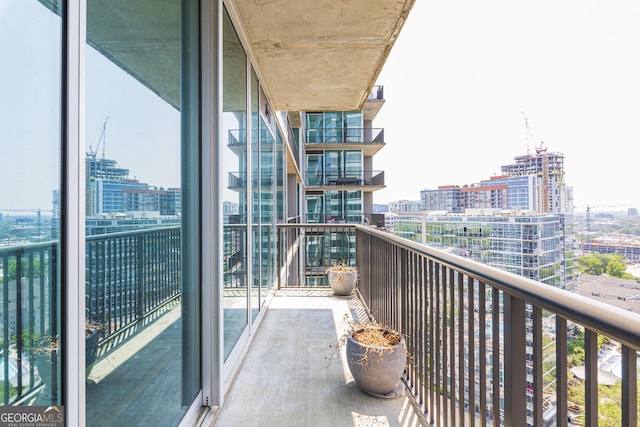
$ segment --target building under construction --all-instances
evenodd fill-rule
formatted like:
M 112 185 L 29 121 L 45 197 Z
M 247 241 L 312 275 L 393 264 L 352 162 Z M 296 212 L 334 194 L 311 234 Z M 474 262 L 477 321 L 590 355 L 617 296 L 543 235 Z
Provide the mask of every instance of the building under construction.
M 542 213 L 572 213 L 573 209 L 573 199 L 571 189 L 565 185 L 564 154 L 556 152 L 547 153 L 545 149 L 541 147 L 536 149 L 536 153 L 519 156 L 515 157 L 515 164 L 505 165 L 501 167 L 502 173 L 508 176 L 523 176 L 534 175 L 538 177 L 537 184 L 537 212 Z

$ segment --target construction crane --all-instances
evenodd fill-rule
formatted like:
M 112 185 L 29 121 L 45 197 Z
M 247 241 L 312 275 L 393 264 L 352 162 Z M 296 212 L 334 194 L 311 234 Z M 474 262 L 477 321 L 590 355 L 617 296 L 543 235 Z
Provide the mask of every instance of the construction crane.
M 109 118 L 109 116 L 107 116 L 103 123 L 102 128 L 96 147 L 95 151 L 92 146 L 89 146 L 89 156 L 95 159 L 98 151 L 102 145 L 102 159 L 106 159 L 106 129 Z
M 532 138 L 532 136 L 526 115 L 525 115 L 524 111 L 521 111 L 525 124 L 526 129 L 527 149 L 527 155 L 531 154 L 530 153 L 530 146 Z
M 543 141 L 540 141 L 540 145 L 536 145 L 532 142 L 533 136 L 529 126 L 527 117 L 523 111 L 521 111 L 525 124 L 526 129 L 527 147 L 527 155 L 531 154 L 530 153 L 530 145 L 533 145 L 537 155 L 547 152 L 547 148 L 543 148 Z

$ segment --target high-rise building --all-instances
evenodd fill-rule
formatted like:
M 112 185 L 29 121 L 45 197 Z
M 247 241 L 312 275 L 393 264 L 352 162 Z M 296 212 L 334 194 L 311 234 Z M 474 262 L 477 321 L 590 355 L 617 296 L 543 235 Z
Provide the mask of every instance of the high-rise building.
M 373 120 L 384 103 L 383 87 L 375 86 L 365 101 L 361 110 L 345 111 L 310 111 L 289 115 L 292 126 L 300 125 L 295 134 L 299 135 L 304 143 L 303 184 L 303 221 L 309 223 L 340 223 L 373 224 L 383 219 L 374 213 L 373 192 L 385 187 L 383 171 L 373 170 L 373 158 L 384 146 L 384 129 L 373 128 Z M 352 233 L 324 232 L 306 236 L 307 257 L 306 261 L 305 278 L 307 285 L 323 284 L 325 280 L 324 269 L 330 265 L 349 259 L 355 262 L 355 237 Z
M 373 213 L 373 192 L 385 187 L 383 171 L 373 170 L 373 157 L 384 145 L 384 130 L 372 127 L 372 122 L 384 102 L 382 87 L 377 86 L 366 100 L 363 110 L 357 111 L 338 111 L 306 112 L 301 114 L 302 133 L 306 155 L 304 207 L 306 211 L 306 222 L 311 223 L 339 222 L 363 224 L 366 216 Z
M 421 210 L 422 206 L 421 201 L 399 200 L 394 202 L 390 202 L 388 212 L 416 212 Z
M 502 173 L 511 177 L 530 176 L 534 176 L 538 177 L 536 184 L 537 201 L 536 212 L 568 213 L 573 214 L 573 199 L 571 189 L 566 186 L 565 182 L 564 159 L 564 154 L 556 152 L 551 152 L 547 153 L 547 149 L 537 148 L 535 154 L 529 154 L 518 156 L 514 159 L 516 163 L 502 166 Z

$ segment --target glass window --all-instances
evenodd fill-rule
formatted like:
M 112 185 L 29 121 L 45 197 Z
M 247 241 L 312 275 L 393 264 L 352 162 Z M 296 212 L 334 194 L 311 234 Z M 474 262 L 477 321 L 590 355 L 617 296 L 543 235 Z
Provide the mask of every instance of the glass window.
M 253 164 L 248 172 L 247 143 L 246 137 L 247 121 L 247 57 L 226 10 L 223 17 L 223 111 L 222 115 L 223 139 L 222 143 L 223 185 L 223 202 L 225 207 L 224 226 L 224 272 L 223 295 L 224 325 L 224 354 L 226 360 L 248 323 L 248 311 L 247 290 L 248 286 L 247 247 L 247 224 L 248 220 L 247 179 L 249 173 L 254 185 L 252 199 L 255 206 L 258 202 L 256 192 L 258 187 L 257 166 L 258 159 L 254 152 L 257 148 L 258 131 L 258 101 L 257 88 L 252 86 L 252 110 L 251 123 L 252 135 L 251 148 Z M 258 212 L 254 207 L 254 215 Z
M 265 121 L 260 119 L 260 164 L 261 168 L 260 175 L 262 177 L 260 191 L 261 196 L 260 211 L 260 237 L 261 241 L 260 248 L 261 269 L 260 292 L 260 301 L 258 305 L 251 305 L 255 316 L 257 315 L 258 309 L 266 300 L 266 295 L 273 284 L 276 276 L 276 234 L 275 221 L 276 209 L 274 197 L 275 195 L 275 187 L 274 183 L 276 178 L 274 160 L 275 141 Z
M 364 177 L 364 172 L 362 166 L 362 155 L 361 151 L 344 151 L 345 177 L 356 178 L 357 182 L 355 183 L 360 186 Z
M 323 178 L 323 154 L 307 154 L 307 185 L 324 185 Z
M 344 115 L 345 119 L 346 137 L 346 142 L 364 142 L 362 136 L 363 129 L 362 120 L 362 113 L 358 111 L 352 112 L 345 112 Z
M 62 330 L 60 267 L 63 256 L 60 252 L 59 238 L 61 233 L 61 160 L 62 155 L 61 108 L 62 33 L 61 6 L 53 4 L 47 9 L 41 3 L 19 0 L 4 0 L 0 7 L 0 42 L 4 57 L 0 87 L 3 99 L 0 103 L 0 138 L 4 160 L 0 172 L 2 187 L 0 196 L 0 405 L 63 405 L 61 370 L 63 364 L 60 350 L 65 348 Z
M 323 142 L 324 122 L 322 113 L 307 113 L 305 117 L 306 117 L 306 143 L 318 143 Z
M 306 209 L 307 217 L 306 221 L 309 223 L 321 223 L 325 222 L 324 213 L 324 197 L 321 195 L 306 195 Z
M 181 265 L 182 218 L 181 161 L 181 0 L 165 1 L 161 9 L 146 1 L 131 0 L 125 12 L 105 2 L 88 2 L 87 12 L 86 83 L 86 208 L 86 354 L 87 364 L 86 415 L 88 425 L 137 425 L 143 418 L 148 425 L 177 424 L 194 396 L 183 387 L 183 371 L 199 373 L 199 366 L 183 365 L 181 354 L 200 350 L 186 345 L 182 334 L 183 314 L 199 308 L 186 306 L 182 294 L 192 283 L 183 288 Z M 95 229 L 94 224 L 106 218 L 107 222 Z M 172 392 L 166 390 L 184 390 L 185 394 Z M 152 406 L 148 402 L 162 402 Z
M 325 185 L 335 185 L 338 181 L 343 175 L 342 151 L 325 151 Z
M 343 123 L 342 112 L 326 112 L 324 115 L 325 137 L 324 142 L 333 143 L 339 142 L 343 142 Z

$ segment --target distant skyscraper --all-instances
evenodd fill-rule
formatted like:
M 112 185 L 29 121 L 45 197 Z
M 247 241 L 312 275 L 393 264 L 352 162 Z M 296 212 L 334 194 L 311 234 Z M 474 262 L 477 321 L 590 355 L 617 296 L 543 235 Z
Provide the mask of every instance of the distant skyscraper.
M 389 212 L 416 212 L 421 211 L 422 205 L 421 201 L 398 200 L 400 201 L 390 202 L 389 205 Z
M 573 213 L 573 199 L 571 189 L 566 187 L 565 182 L 564 159 L 564 154 L 555 152 L 546 153 L 546 149 L 536 149 L 536 153 L 519 156 L 515 158 L 515 164 L 501 166 L 503 174 L 511 177 L 530 176 L 537 176 L 538 178 L 536 185 L 537 199 L 537 205 L 535 211 L 542 213 L 548 212 L 557 213 Z

